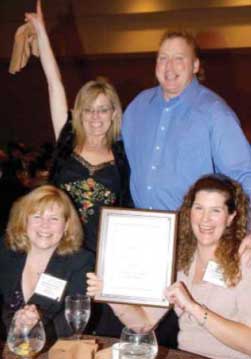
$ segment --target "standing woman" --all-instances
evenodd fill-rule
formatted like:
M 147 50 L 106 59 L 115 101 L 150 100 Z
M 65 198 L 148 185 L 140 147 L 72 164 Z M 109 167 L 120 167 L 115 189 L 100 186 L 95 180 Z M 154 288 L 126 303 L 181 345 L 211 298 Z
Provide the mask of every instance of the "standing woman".
M 48 85 L 51 114 L 55 135 L 58 140 L 51 174 L 51 178 L 54 184 L 63 189 L 68 193 L 79 213 L 83 226 L 85 242 L 85 247 L 96 254 L 97 233 L 99 214 L 101 206 L 133 206 L 129 190 L 129 169 L 122 142 L 117 140 L 119 136 L 122 113 L 119 97 L 112 85 L 105 81 L 100 80 L 87 82 L 78 92 L 73 109 L 69 114 L 68 110 L 65 92 L 58 66 L 50 44 L 43 19 L 40 0 L 37 0 L 37 12 L 26 14 L 26 20 L 31 22 L 36 32 L 41 61 Z M 90 322 L 89 331 L 100 335 L 119 336 L 121 331 L 121 324 L 107 305 L 98 304 L 93 307 L 93 321 Z
M 37 12 L 26 14 L 26 20 L 31 22 L 36 31 L 42 66 L 48 83 L 50 105 L 53 124 L 55 134 L 58 139 L 51 176 L 53 182 L 58 186 L 68 192 L 78 211 L 83 224 L 85 239 L 85 247 L 96 253 L 97 230 L 100 207 L 104 205 L 111 206 L 131 206 L 132 204 L 129 192 L 129 168 L 121 141 L 117 141 L 119 136 L 122 113 L 119 97 L 111 84 L 103 80 L 89 81 L 79 90 L 72 112 L 68 112 L 66 97 L 59 70 L 49 42 L 42 15 L 40 0 L 37 0 Z

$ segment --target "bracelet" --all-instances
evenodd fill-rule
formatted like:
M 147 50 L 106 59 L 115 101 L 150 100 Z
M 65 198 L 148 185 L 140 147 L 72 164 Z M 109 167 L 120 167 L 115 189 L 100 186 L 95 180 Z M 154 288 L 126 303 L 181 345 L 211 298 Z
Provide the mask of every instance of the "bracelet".
M 202 321 L 199 321 L 198 324 L 202 327 L 204 327 L 208 318 L 208 308 L 203 304 L 202 303 L 201 307 L 204 311 Z

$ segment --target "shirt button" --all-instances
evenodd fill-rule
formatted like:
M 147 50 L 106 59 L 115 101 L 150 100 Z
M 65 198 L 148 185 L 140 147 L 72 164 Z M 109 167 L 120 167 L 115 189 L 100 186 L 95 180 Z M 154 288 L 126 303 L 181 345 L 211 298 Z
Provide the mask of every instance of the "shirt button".
M 152 168 L 152 170 L 156 170 L 156 166 L 154 165 L 150 168 Z
M 161 126 L 161 131 L 164 131 L 165 129 L 165 127 L 163 126 Z
M 153 188 L 151 186 L 147 186 L 147 189 L 150 190 Z
M 156 149 L 157 151 L 160 150 L 160 146 L 156 146 Z
M 153 209 L 151 205 L 149 208 L 151 211 Z
M 168 112 L 169 112 L 170 109 L 169 108 L 165 108 L 165 111 Z

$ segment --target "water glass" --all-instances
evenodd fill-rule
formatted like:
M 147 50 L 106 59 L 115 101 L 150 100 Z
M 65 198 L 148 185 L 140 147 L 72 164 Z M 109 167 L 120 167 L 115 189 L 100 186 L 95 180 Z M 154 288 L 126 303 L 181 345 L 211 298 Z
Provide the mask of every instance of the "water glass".
M 41 351 L 45 344 L 46 338 L 44 327 L 42 322 L 40 319 L 35 325 L 29 326 L 19 320 L 14 316 L 8 334 L 7 340 L 7 344 L 10 350 L 11 351 L 18 356 L 24 359 L 31 358 Z
M 156 357 L 158 350 L 158 346 L 156 338 L 154 331 L 149 331 L 144 333 L 135 331 L 129 328 L 125 327 L 122 331 L 120 339 L 119 359 L 152 359 Z
M 77 295 L 66 296 L 65 301 L 65 317 L 67 321 L 68 324 L 72 330 L 74 334 L 73 337 L 75 339 L 80 339 L 81 335 L 85 328 L 87 324 L 90 317 L 91 308 L 90 303 L 90 299 L 88 296 L 80 294 L 75 294 Z

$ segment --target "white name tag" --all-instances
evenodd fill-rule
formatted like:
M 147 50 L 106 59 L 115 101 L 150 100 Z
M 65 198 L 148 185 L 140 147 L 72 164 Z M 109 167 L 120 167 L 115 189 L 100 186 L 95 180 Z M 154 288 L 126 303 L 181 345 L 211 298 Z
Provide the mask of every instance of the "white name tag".
M 219 286 L 226 287 L 226 283 L 225 283 L 222 271 L 217 263 L 213 261 L 209 261 L 204 275 L 203 280 Z
M 36 286 L 35 291 L 36 294 L 42 295 L 54 300 L 59 301 L 61 300 L 67 281 L 61 279 L 48 274 L 43 273 L 40 277 Z

